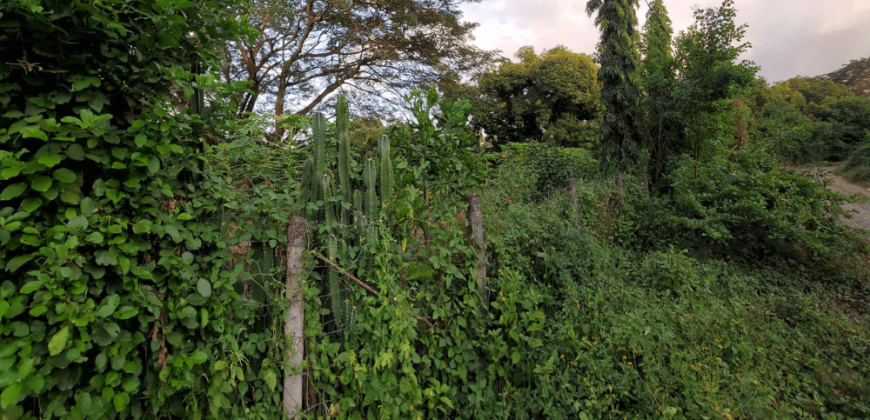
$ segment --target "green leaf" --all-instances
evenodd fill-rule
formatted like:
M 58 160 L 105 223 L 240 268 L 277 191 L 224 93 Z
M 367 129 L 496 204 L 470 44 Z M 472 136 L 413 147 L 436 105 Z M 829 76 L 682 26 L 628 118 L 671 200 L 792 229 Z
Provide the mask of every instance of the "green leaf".
M 96 367 L 98 372 L 103 372 L 107 364 L 107 359 L 108 359 L 105 353 L 101 351 L 101 353 L 97 355 L 94 361 Z
M 17 197 L 21 195 L 25 191 L 27 187 L 25 183 L 18 183 L 7 186 L 0 195 L 0 200 L 7 201 Z
M 56 165 L 62 161 L 63 157 L 59 155 L 44 155 L 37 158 L 37 162 L 50 168 Z
M 120 296 L 116 295 L 111 295 L 106 297 L 104 301 L 104 305 L 94 314 L 98 316 L 104 318 L 113 314 L 118 306 L 120 302 Z
M 104 236 L 99 232 L 94 232 L 87 236 L 86 240 L 93 243 L 97 244 L 101 244 L 104 240 Z
M 79 215 L 69 220 L 67 227 L 74 229 L 86 229 L 89 225 L 88 221 L 86 217 L 82 215 Z
M 126 392 L 122 392 L 114 395 L 113 402 L 116 411 L 121 412 L 126 406 L 129 401 L 129 396 Z
M 75 173 L 71 170 L 67 168 L 61 168 L 53 172 L 53 177 L 58 180 L 62 182 L 67 184 L 75 182 L 77 177 Z
M 24 255 L 13 258 L 6 264 L 6 270 L 10 272 L 14 272 L 18 270 L 21 266 L 25 264 L 34 258 L 34 254 L 27 254 L 29 255 Z
M 21 287 L 20 292 L 22 294 L 28 294 L 32 293 L 37 290 L 43 285 L 43 281 L 39 280 L 33 280 L 35 281 L 30 281 L 26 283 Z
M 52 337 L 48 344 L 50 355 L 54 356 L 60 354 L 64 350 L 69 339 L 70 335 L 69 327 L 64 327 Z
M 22 384 L 18 383 L 11 383 L 0 395 L 0 405 L 4 410 L 13 404 L 18 397 L 22 389 Z
M 52 185 L 52 181 L 49 177 L 42 175 L 35 175 L 31 182 L 31 188 L 35 190 L 40 192 L 44 192 L 48 190 Z
M 196 316 L 196 310 L 192 307 L 187 305 L 184 309 L 179 312 L 179 317 L 182 318 L 192 318 Z
M 207 298 L 212 294 L 212 288 L 210 283 L 206 279 L 200 278 L 197 282 L 196 288 L 200 295 Z
M 66 150 L 65 152 L 68 157 L 73 160 L 80 161 L 85 158 L 85 154 L 84 150 L 82 146 L 78 144 L 71 144 Z
M 47 306 L 43 305 L 41 305 L 35 307 L 29 311 L 29 315 L 37 317 L 40 316 L 46 312 L 47 312 Z
M 274 391 L 277 384 L 277 376 L 274 370 L 270 369 L 266 369 L 263 374 L 263 379 L 267 386 L 269 387 L 270 391 Z
M 204 352 L 201 350 L 196 350 L 190 357 L 190 359 L 194 365 L 198 365 L 204 363 L 208 360 L 208 355 Z
M 25 358 L 21 363 L 19 369 L 19 378 L 25 378 L 36 370 L 34 368 L 35 363 L 35 359 L 31 358 Z
M 30 197 L 23 200 L 21 206 L 22 210 L 28 213 L 32 213 L 38 209 L 42 204 L 42 199 L 38 197 Z
M 38 125 L 33 125 L 29 126 L 21 127 L 20 131 L 24 138 L 36 138 L 42 140 L 48 140 L 47 135 L 42 131 Z
M 115 318 L 125 320 L 137 315 L 138 311 L 134 307 L 128 306 L 123 306 L 115 313 Z
M 160 168 L 160 159 L 155 156 L 151 156 L 149 159 L 148 164 L 148 168 L 149 172 L 153 174 L 158 172 Z
M 137 136 L 136 134 L 134 141 L 136 146 L 141 148 L 145 145 L 147 141 L 147 137 L 143 134 L 138 134 Z

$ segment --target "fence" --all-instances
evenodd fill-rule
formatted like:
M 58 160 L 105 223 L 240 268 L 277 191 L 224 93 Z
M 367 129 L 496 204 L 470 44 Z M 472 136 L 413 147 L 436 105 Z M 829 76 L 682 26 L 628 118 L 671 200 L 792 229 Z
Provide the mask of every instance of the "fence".
M 306 263 L 304 256 L 308 242 L 309 226 L 303 218 L 297 215 L 292 215 L 287 226 L 286 271 L 285 298 L 290 302 L 284 327 L 285 337 L 288 338 L 286 352 L 288 362 L 285 372 L 283 394 L 283 405 L 285 413 L 289 418 L 296 418 L 307 404 L 307 413 L 316 410 L 328 401 L 317 402 L 316 391 L 308 380 L 309 372 L 301 368 L 305 357 L 306 345 L 303 331 L 305 304 L 302 294 L 302 276 Z M 465 214 L 468 224 L 466 235 L 469 246 L 476 251 L 478 256 L 475 274 L 479 292 L 484 303 L 484 312 L 488 304 L 486 254 L 481 197 L 470 192 L 466 197 L 467 207 Z M 363 288 L 372 295 L 379 296 L 379 292 L 327 258 L 317 253 L 309 253 L 323 264 L 313 267 L 334 270 L 352 283 L 346 290 L 355 287 Z M 575 179 L 569 179 L 566 186 L 571 199 L 575 220 L 578 212 L 577 183 Z M 415 317 L 433 329 L 434 325 L 427 318 Z M 338 329 L 327 334 L 341 333 L 344 329 Z

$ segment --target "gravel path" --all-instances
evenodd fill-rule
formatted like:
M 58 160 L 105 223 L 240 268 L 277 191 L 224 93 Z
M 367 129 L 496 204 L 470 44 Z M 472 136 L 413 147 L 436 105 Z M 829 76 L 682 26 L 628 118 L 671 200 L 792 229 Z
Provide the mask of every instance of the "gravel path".
M 824 174 L 828 177 L 830 181 L 827 185 L 827 189 L 846 195 L 862 195 L 866 197 L 870 197 L 870 190 L 867 188 L 852 182 L 834 173 L 842 165 L 829 166 L 811 170 L 810 173 L 814 174 L 819 173 Z M 844 216 L 840 217 L 843 224 L 856 229 L 870 230 L 870 202 L 863 202 L 861 203 L 844 203 L 840 206 L 852 215 L 850 219 Z

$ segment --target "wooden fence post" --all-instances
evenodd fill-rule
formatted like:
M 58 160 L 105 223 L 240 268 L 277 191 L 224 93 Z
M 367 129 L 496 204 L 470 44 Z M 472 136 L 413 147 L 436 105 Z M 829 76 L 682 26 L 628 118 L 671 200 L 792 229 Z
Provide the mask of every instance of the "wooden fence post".
M 303 372 L 301 367 L 304 357 L 304 295 L 301 283 L 301 275 L 304 265 L 302 258 L 302 254 L 306 247 L 306 237 L 307 225 L 303 217 L 293 214 L 288 224 L 286 255 L 287 260 L 285 296 L 290 302 L 290 306 L 287 310 L 287 317 L 284 330 L 285 336 L 290 338 L 290 343 L 285 350 L 288 360 L 288 367 L 285 373 L 283 385 L 283 406 L 285 415 L 294 420 L 302 409 L 303 399 Z M 299 372 L 293 373 L 297 368 Z
M 574 178 L 569 178 L 567 181 L 567 187 L 569 191 L 570 196 L 573 209 L 573 218 L 577 220 L 578 214 L 578 203 L 577 180 Z
M 484 309 L 488 307 L 488 295 L 486 275 L 485 248 L 482 209 L 482 202 L 480 196 L 470 192 L 467 196 L 468 209 L 467 210 L 467 216 L 469 223 L 467 234 L 468 241 L 470 246 L 478 251 L 478 259 L 476 267 L 476 275 L 481 297 L 484 303 Z

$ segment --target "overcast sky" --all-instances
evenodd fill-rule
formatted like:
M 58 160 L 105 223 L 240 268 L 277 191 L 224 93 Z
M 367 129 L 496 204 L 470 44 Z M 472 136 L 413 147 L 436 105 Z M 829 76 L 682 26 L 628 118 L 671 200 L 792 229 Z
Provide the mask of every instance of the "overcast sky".
M 738 24 L 749 23 L 746 39 L 754 46 L 746 57 L 761 67 L 760 74 L 770 82 L 784 80 L 798 75 L 815 76 L 836 70 L 851 60 L 870 56 L 870 0 L 736 0 Z M 585 12 L 586 0 L 483 0 L 483 2 L 464 6 L 465 20 L 481 23 L 475 32 L 477 46 L 486 49 L 500 49 L 505 57 L 511 57 L 521 46 L 532 45 L 537 52 L 562 44 L 575 52 L 593 53 L 600 34 Z M 694 5 L 706 8 L 720 5 L 722 0 L 664 0 L 676 33 L 688 27 L 693 22 L 692 9 Z M 647 8 L 644 0 L 639 0 L 643 7 L 637 12 L 642 26 Z

